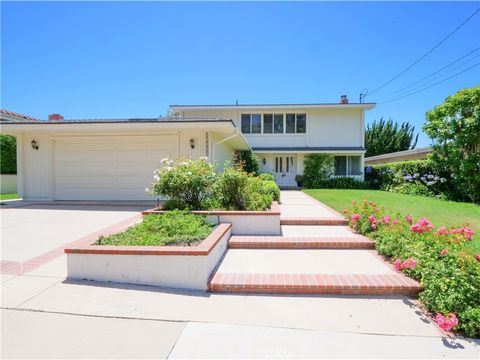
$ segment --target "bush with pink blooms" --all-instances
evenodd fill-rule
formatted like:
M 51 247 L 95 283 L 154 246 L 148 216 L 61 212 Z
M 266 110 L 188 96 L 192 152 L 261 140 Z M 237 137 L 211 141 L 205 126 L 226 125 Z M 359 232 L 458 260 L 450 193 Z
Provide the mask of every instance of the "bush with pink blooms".
M 414 219 L 411 215 L 387 214 L 383 208 L 372 202 L 365 200 L 361 203 L 353 202 L 352 208 L 344 211 L 345 215 L 350 221 L 350 226 L 357 232 L 370 237 L 375 241 L 377 251 L 391 260 L 395 269 L 407 275 L 420 281 L 423 287 L 420 298 L 426 309 L 432 312 L 439 326 L 446 331 L 454 330 L 463 332 L 467 336 L 476 337 L 480 336 L 480 255 L 471 252 L 468 243 L 473 240 L 475 235 L 473 230 L 467 226 L 453 228 L 437 227 L 427 218 Z

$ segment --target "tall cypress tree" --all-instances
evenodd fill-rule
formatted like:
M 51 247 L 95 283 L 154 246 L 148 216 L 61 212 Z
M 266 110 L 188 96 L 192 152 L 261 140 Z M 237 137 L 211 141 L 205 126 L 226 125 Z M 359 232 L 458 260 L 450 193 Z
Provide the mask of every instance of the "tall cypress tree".
M 404 122 L 400 125 L 391 119 L 385 121 L 382 116 L 378 122 L 375 120 L 366 128 L 365 135 L 366 157 L 396 152 L 405 150 L 414 149 L 418 140 L 418 133 L 415 137 L 414 133 L 415 127 L 408 122 Z

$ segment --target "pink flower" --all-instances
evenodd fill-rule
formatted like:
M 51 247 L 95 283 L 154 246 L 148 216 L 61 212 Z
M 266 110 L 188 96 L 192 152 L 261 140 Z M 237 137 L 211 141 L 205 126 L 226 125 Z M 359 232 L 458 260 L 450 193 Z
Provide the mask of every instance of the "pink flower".
M 374 231 L 377 227 L 377 224 L 376 223 L 372 223 L 371 226 L 371 227 Z
M 391 217 L 387 215 L 385 217 L 384 215 L 381 219 L 382 222 L 387 225 L 390 223 Z
M 441 226 L 441 228 L 440 226 L 435 234 L 436 235 L 448 235 L 449 233 L 449 232 L 446 228 L 445 226 Z
M 480 262 L 480 254 L 476 254 L 474 255 L 476 260 Z
M 448 314 L 448 316 L 445 316 L 439 313 L 437 313 L 435 320 L 440 328 L 446 331 L 449 331 L 453 328 L 458 325 L 458 320 L 457 316 L 453 313 Z
M 352 203 L 353 206 L 356 206 L 357 205 L 357 201 L 355 200 L 353 200 Z
M 394 219 L 392 223 L 394 224 L 392 225 L 398 225 L 399 223 L 400 222 L 396 219 Z
M 417 233 L 429 232 L 433 227 L 432 223 L 426 218 L 424 217 L 422 217 L 418 222 L 410 227 L 411 231 Z
M 351 219 L 353 222 L 357 222 L 360 219 L 361 215 L 357 213 L 351 215 Z
M 396 259 L 394 263 L 393 264 L 394 268 L 399 271 L 402 269 L 401 266 L 401 261 L 400 259 Z
M 401 265 L 401 268 L 404 269 L 412 269 L 416 267 L 417 265 L 417 264 L 416 260 L 412 258 L 408 258 L 408 259 L 404 261 Z
M 370 215 L 369 217 L 368 215 L 368 221 L 372 224 L 376 222 L 376 218 L 374 216 Z
M 447 255 L 448 254 L 448 250 L 447 249 L 443 249 L 442 251 L 441 249 L 440 255 L 443 256 Z
M 463 235 L 466 239 L 471 240 L 472 240 L 473 236 L 475 232 L 470 228 L 468 227 L 464 227 L 463 230 Z
M 374 208 L 373 211 L 375 212 L 379 212 L 379 209 L 378 208 Z
M 411 215 L 408 215 L 404 217 L 404 220 L 411 225 L 413 223 L 413 219 Z
M 343 212 L 344 214 L 348 214 L 349 212 L 349 210 L 348 209 L 344 209 Z

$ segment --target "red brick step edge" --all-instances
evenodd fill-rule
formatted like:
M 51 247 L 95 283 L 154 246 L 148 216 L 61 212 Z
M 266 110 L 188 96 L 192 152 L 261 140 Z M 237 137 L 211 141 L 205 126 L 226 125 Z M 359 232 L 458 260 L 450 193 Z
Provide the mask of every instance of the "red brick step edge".
M 375 243 L 371 240 L 363 236 L 358 235 L 354 237 L 291 237 L 269 236 L 233 236 L 230 238 L 228 246 L 233 249 L 375 249 Z
M 210 292 L 233 293 L 252 293 L 275 294 L 339 294 L 368 295 L 401 295 L 416 296 L 421 289 L 420 283 L 401 274 L 380 274 L 356 275 L 334 274 L 286 274 L 226 273 L 216 273 L 208 284 Z
M 281 218 L 281 225 L 348 225 L 348 220 L 344 218 L 333 218 L 329 217 L 321 218 L 291 218 L 285 217 L 287 218 Z

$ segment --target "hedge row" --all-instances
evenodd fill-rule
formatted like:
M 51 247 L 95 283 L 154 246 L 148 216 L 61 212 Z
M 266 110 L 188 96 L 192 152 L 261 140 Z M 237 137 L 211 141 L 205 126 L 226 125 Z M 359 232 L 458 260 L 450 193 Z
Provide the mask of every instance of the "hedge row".
M 16 174 L 17 170 L 16 163 L 16 138 L 10 135 L 0 134 L 0 173 L 5 174 Z

